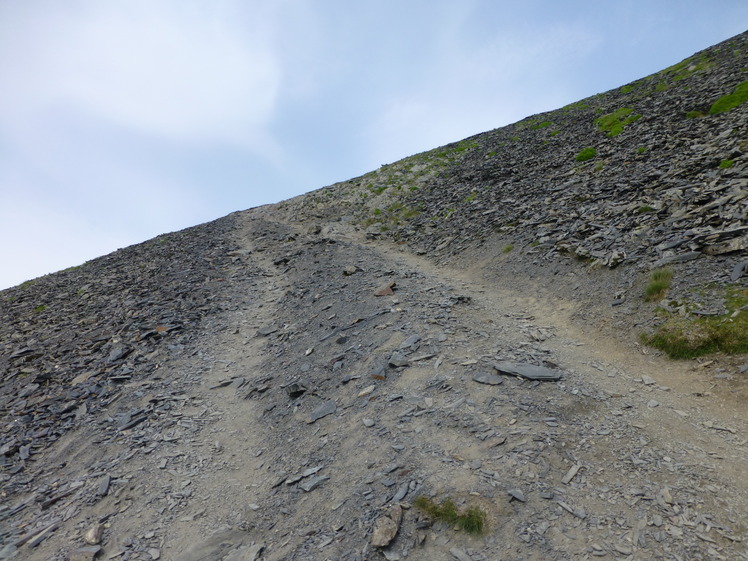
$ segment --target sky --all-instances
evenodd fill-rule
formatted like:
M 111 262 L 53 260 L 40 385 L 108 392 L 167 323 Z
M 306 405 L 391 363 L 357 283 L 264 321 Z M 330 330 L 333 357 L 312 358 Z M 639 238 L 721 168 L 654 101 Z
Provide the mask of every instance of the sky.
M 275 202 L 360 175 L 401 158 L 554 109 L 656 72 L 748 28 L 748 1 L 713 0 L 706 9 L 703 0 L 612 1 L 560 0 L 379 0 L 375 2 L 329 0 L 0 0 L 0 290 L 160 235 L 218 218 L 232 212 Z

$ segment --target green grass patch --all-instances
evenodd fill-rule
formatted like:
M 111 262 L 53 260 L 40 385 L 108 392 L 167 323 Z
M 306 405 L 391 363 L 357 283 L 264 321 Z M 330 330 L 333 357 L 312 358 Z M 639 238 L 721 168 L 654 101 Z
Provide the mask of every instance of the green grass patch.
M 647 148 L 643 146 L 639 146 L 637 149 L 637 153 L 640 154 L 644 154 L 647 150 Z
M 506 254 L 507 253 L 511 252 L 513 250 L 513 246 L 512 244 L 508 244 L 502 249 L 502 253 Z
M 552 125 L 552 121 L 543 121 L 536 124 L 534 124 L 529 128 L 532 130 L 537 130 L 541 129 L 546 128 Z
M 572 111 L 583 110 L 589 108 L 589 104 L 588 104 L 583 101 L 579 101 L 565 106 L 561 108 L 561 111 L 566 113 Z
M 698 110 L 691 110 L 686 113 L 686 118 L 690 119 L 694 119 L 701 118 L 705 117 L 707 114 L 702 111 Z
M 664 295 L 664 294 L 670 287 L 673 275 L 673 270 L 666 268 L 662 268 L 656 270 L 651 273 L 648 285 L 645 289 L 645 299 L 648 301 L 653 301 L 660 300 Z
M 661 74 L 663 74 L 671 76 L 673 81 L 679 81 L 684 79 L 695 73 L 707 69 L 712 63 L 710 56 L 706 53 L 702 53 L 688 58 L 664 70 Z
M 719 167 L 721 169 L 727 169 L 733 166 L 735 162 L 734 160 L 729 159 L 725 159 L 720 162 Z
M 621 133 L 625 126 L 632 123 L 641 118 L 641 114 L 636 114 L 632 115 L 633 109 L 624 107 L 603 116 L 595 120 L 595 123 L 602 132 L 607 132 L 608 136 L 613 137 Z
M 597 153 L 595 147 L 588 147 L 581 150 L 576 156 L 576 161 L 580 162 L 584 162 L 589 160 L 595 157 Z
M 484 532 L 486 523 L 486 513 L 477 507 L 471 507 L 460 513 L 452 500 L 448 498 L 438 504 L 428 498 L 423 496 L 418 496 L 414 501 L 413 505 L 431 518 L 436 520 L 440 520 L 450 525 L 455 525 L 460 529 L 472 534 L 481 534 Z
M 39 313 L 43 312 L 46 308 L 46 306 L 44 305 L 40 305 L 36 307 L 35 307 L 33 311 L 33 312 L 38 314 Z
M 637 213 L 639 214 L 643 214 L 647 213 L 656 212 L 656 209 L 648 205 L 642 205 L 637 209 Z
M 670 317 L 652 334 L 644 334 L 640 337 L 644 343 L 663 351 L 671 358 L 679 359 L 696 357 L 715 352 L 723 352 L 729 354 L 748 353 L 748 288 L 728 287 L 724 304 L 728 311 L 725 315 L 703 317 L 683 316 L 679 315 Z
M 723 96 L 716 101 L 711 107 L 709 111 L 710 114 L 714 115 L 726 112 L 745 103 L 748 99 L 748 81 L 745 81 L 738 85 L 733 93 Z

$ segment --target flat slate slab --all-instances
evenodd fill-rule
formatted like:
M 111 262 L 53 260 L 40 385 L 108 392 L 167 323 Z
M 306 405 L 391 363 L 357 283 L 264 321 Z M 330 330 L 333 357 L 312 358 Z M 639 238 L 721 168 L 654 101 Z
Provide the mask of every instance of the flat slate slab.
M 494 369 L 504 374 L 512 375 L 530 380 L 545 381 L 557 381 L 561 379 L 562 375 L 560 371 L 527 363 L 498 362 L 493 365 Z
M 503 381 L 500 377 L 493 373 L 484 371 L 474 373 L 472 380 L 482 384 L 493 385 L 500 385 Z

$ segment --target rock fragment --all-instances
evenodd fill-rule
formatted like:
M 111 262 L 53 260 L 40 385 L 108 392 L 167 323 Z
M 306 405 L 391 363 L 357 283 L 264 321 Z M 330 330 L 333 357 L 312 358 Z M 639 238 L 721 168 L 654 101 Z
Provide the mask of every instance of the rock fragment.
M 482 384 L 491 385 L 498 385 L 504 382 L 498 375 L 488 372 L 483 371 L 473 374 L 472 380 Z
M 370 544 L 374 547 L 386 547 L 393 541 L 399 529 L 402 518 L 402 507 L 398 504 L 393 504 L 387 510 L 385 514 L 376 520 Z
M 337 407 L 335 401 L 329 400 L 318 406 L 315 410 L 311 412 L 307 420 L 308 425 L 309 424 L 313 423 L 322 418 L 332 414 L 336 412 Z
M 561 379 L 562 375 L 560 371 L 527 363 L 497 362 L 493 366 L 496 370 L 504 374 L 512 375 L 534 381 L 557 381 Z

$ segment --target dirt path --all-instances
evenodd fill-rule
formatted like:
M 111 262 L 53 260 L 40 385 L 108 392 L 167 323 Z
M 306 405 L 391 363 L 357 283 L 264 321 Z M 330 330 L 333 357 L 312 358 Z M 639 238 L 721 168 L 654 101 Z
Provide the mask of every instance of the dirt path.
M 745 546 L 748 479 L 746 444 L 748 425 L 728 380 L 715 379 L 713 366 L 669 362 L 575 322 L 578 304 L 541 298 L 531 287 L 496 289 L 483 269 L 448 270 L 385 243 L 365 241 L 354 229 L 323 224 L 320 231 L 277 221 L 277 214 L 259 208 L 242 214 L 237 267 L 222 289 L 233 291 L 238 308 L 215 317 L 206 324 L 206 336 L 189 362 L 164 366 L 163 383 L 177 386 L 186 371 L 194 380 L 173 413 L 174 423 L 150 446 L 130 452 L 126 440 L 96 450 L 68 469 L 86 483 L 107 471 L 115 490 L 73 516 L 61 531 L 29 553 L 28 559 L 84 559 L 67 553 L 94 522 L 106 516 L 99 559 L 207 561 L 285 560 L 446 559 L 540 561 L 582 559 L 641 560 L 748 559 Z M 487 514 L 487 533 L 476 538 L 428 518 L 411 505 L 417 496 L 454 500 L 460 509 L 476 506 Z M 533 382 L 498 374 L 492 367 L 499 360 L 553 366 L 564 373 L 560 382 Z M 384 549 L 371 546 L 372 531 L 395 504 L 403 507 L 397 536 Z M 97 471 L 90 467 L 95 455 L 122 458 Z M 394 282 L 394 295 L 376 297 L 373 291 Z M 71 436 L 70 447 L 91 438 L 83 432 Z M 474 380 L 490 373 L 493 386 Z

